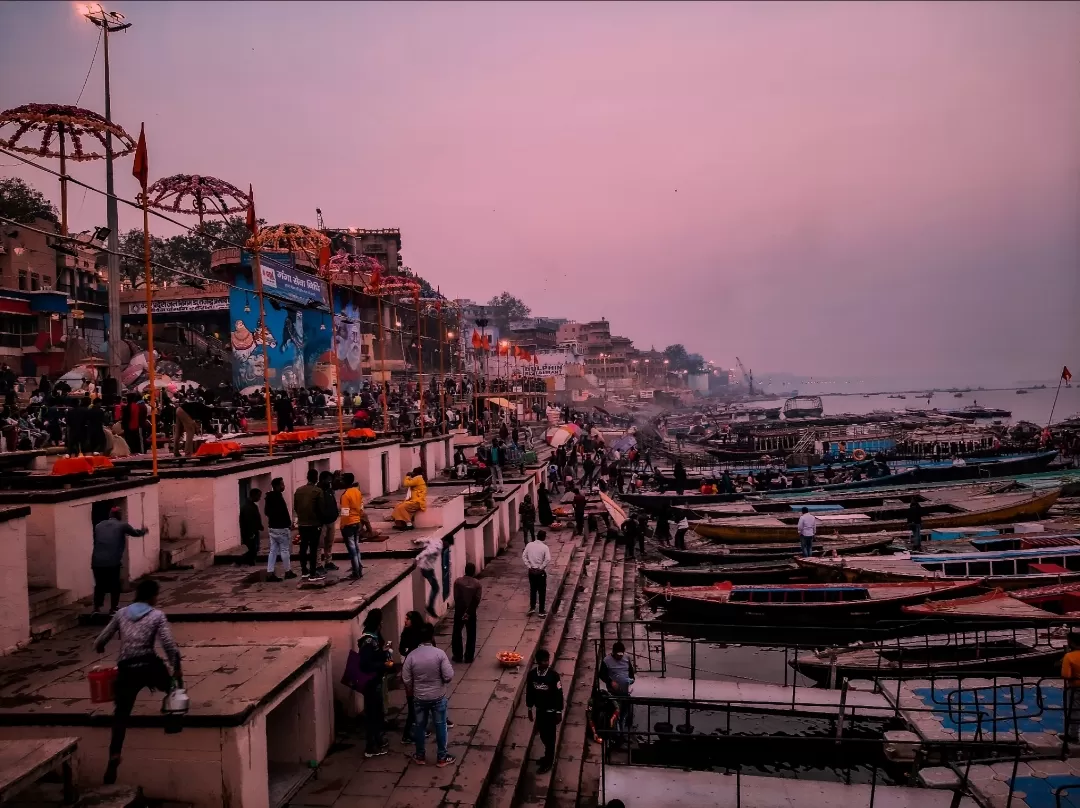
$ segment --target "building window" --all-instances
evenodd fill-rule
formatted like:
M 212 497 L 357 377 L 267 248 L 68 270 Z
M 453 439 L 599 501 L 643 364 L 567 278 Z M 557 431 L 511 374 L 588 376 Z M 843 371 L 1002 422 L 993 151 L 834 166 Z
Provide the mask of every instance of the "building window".
M 18 287 L 20 291 L 27 291 L 27 272 L 24 270 L 20 270 L 18 274 Z
M 40 282 L 40 275 L 36 273 L 31 273 L 31 291 L 39 291 L 41 287 Z

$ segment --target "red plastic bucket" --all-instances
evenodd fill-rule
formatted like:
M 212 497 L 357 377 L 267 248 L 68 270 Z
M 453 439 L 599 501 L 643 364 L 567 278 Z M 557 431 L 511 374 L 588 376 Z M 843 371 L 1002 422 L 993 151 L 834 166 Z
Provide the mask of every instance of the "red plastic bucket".
M 91 701 L 95 703 L 108 703 L 114 701 L 114 686 L 119 670 L 115 667 L 108 668 L 96 668 L 90 671 L 88 675 Z

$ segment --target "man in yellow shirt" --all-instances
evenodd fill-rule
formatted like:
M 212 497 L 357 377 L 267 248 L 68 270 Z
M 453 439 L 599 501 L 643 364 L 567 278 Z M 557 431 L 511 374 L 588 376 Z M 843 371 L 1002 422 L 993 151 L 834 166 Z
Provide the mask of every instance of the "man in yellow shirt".
M 424 479 L 422 469 L 418 467 L 404 477 L 403 485 L 410 490 L 409 497 L 394 507 L 391 516 L 396 529 L 405 529 L 413 526 L 413 522 L 417 513 L 426 510 L 426 483 Z
M 366 533 L 371 534 L 371 526 L 364 513 L 363 498 L 359 485 L 352 473 L 346 473 L 341 477 L 345 487 L 340 500 L 340 532 L 349 555 L 352 569 L 351 576 L 353 580 L 359 580 L 362 575 L 362 568 L 359 544 L 359 536 L 362 524 L 366 526 Z
M 1068 639 L 1069 650 L 1062 659 L 1061 674 L 1064 680 L 1063 699 L 1063 706 L 1065 710 L 1065 730 L 1069 741 L 1073 743 L 1080 743 L 1080 632 L 1070 632 Z

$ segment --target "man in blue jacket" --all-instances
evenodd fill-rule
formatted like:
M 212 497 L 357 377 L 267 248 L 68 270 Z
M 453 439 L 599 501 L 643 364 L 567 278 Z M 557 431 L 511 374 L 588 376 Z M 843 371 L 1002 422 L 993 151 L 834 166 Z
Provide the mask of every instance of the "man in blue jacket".
M 94 526 L 91 565 L 95 581 L 93 600 L 93 613 L 99 613 L 103 605 L 106 591 L 110 596 L 110 614 L 115 614 L 118 608 L 121 587 L 120 576 L 126 545 L 126 536 L 144 536 L 149 532 L 147 528 L 136 529 L 129 524 L 121 520 L 122 512 L 119 507 L 114 507 L 110 510 L 109 517 Z

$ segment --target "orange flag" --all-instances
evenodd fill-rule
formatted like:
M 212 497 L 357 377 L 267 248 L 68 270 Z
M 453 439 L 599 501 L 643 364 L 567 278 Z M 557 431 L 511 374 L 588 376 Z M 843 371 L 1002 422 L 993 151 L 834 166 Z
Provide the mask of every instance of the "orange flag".
M 252 187 L 249 183 L 249 201 L 246 214 L 246 226 L 249 232 L 254 236 L 257 229 L 257 221 L 255 211 L 254 195 Z
M 472 334 L 472 344 L 473 348 L 478 350 L 481 349 L 482 345 L 480 334 L 474 330 Z
M 1064 382 L 1068 383 L 1071 381 L 1072 375 L 1070 371 L 1067 366 L 1064 366 L 1061 377 Z
M 138 179 L 144 192 L 148 184 L 148 160 L 146 143 L 144 129 L 144 123 L 140 125 L 140 133 L 135 153 L 132 173 L 134 177 Z
M 331 257 L 330 248 L 327 244 L 320 248 L 319 257 L 319 267 L 324 268 L 328 267 Z
M 484 336 L 481 341 L 481 349 L 485 351 L 490 351 L 491 347 L 490 344 L 490 337 Z

